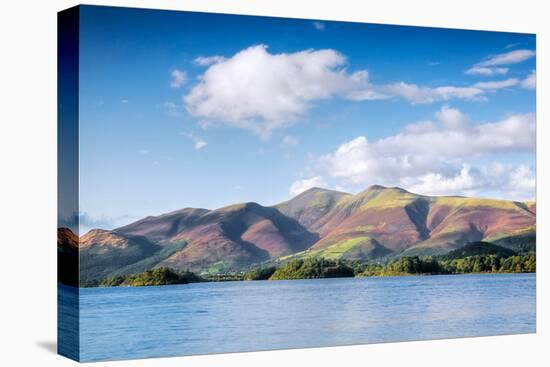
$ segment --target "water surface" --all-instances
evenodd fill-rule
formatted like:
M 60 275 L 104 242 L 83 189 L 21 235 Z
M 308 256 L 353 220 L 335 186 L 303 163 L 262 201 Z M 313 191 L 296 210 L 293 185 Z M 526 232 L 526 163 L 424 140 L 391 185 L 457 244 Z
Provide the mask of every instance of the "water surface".
M 325 346 L 524 333 L 535 333 L 535 274 L 511 274 L 507 275 L 467 275 L 367 278 L 351 278 L 281 281 L 263 281 L 206 283 L 153 287 L 127 287 L 80 289 L 80 358 L 84 361 L 198 354 Z

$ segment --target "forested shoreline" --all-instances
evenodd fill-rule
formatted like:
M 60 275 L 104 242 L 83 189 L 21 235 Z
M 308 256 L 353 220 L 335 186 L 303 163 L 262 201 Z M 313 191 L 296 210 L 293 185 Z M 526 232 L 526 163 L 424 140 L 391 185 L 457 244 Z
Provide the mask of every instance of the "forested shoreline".
M 498 246 L 479 242 L 471 244 L 442 256 L 405 256 L 382 263 L 370 262 L 362 262 L 354 260 L 334 260 L 317 257 L 290 260 L 284 263 L 259 266 L 244 272 L 204 275 L 200 276 L 190 271 L 179 271 L 165 267 L 156 268 L 132 275 L 108 277 L 100 281 L 89 282 L 81 284 L 82 287 L 143 286 L 148 286 L 205 282 L 266 280 L 317 279 L 322 278 L 429 275 L 520 273 L 536 273 L 536 257 L 535 252 L 520 253 Z

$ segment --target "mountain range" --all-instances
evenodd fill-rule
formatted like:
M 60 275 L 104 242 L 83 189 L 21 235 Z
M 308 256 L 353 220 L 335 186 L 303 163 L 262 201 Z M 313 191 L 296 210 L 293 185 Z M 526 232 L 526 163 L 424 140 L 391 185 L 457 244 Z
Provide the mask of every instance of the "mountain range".
M 129 274 L 161 266 L 210 273 L 239 271 L 261 263 L 278 262 L 300 257 L 316 256 L 334 259 L 372 261 L 409 255 L 442 255 L 474 241 L 486 241 L 510 248 L 520 247 L 535 243 L 536 203 L 451 196 L 434 197 L 414 194 L 398 187 L 390 188 L 375 185 L 355 195 L 321 188 L 312 188 L 285 202 L 272 206 L 263 206 L 253 202 L 237 204 L 214 210 L 186 208 L 157 216 L 150 216 L 114 230 L 93 229 L 79 238 L 81 280 L 96 280 L 108 276 Z

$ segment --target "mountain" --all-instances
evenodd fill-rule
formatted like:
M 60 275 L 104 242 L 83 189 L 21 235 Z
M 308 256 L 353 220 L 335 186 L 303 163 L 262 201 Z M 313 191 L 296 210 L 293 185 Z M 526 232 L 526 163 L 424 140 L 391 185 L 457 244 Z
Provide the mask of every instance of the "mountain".
M 181 232 L 191 227 L 205 214 L 211 212 L 207 209 L 195 208 L 184 208 L 184 209 L 157 216 L 149 216 L 126 226 L 121 227 L 116 230 L 119 234 L 144 236 L 155 242 L 167 240 Z
M 208 268 L 214 271 L 235 269 L 275 257 L 291 254 L 306 249 L 319 239 L 318 235 L 309 231 L 296 220 L 284 215 L 276 208 L 262 206 L 256 203 L 242 203 L 211 211 L 203 209 L 187 209 L 155 217 L 149 217 L 114 231 L 124 235 L 143 235 L 153 241 L 158 240 L 169 242 L 185 240 L 188 244 L 185 248 L 162 261 L 159 265 L 177 268 L 188 268 L 194 270 L 203 270 Z
M 535 217 L 535 205 L 511 201 L 460 197 L 432 197 L 414 194 L 400 188 L 388 188 L 376 185 L 358 194 L 342 196 L 329 212 L 317 219 L 310 229 L 320 234 L 320 240 L 310 248 L 309 253 L 339 258 L 353 257 L 358 253 L 362 259 L 381 257 L 391 255 L 434 255 L 446 253 L 469 242 L 482 240 L 493 241 L 521 232 L 534 233 Z
M 319 225 L 319 221 L 335 207 L 337 203 L 345 197 L 353 196 L 342 192 L 324 189 L 315 187 L 303 192 L 290 200 L 274 206 L 278 210 L 283 214 L 296 220 L 302 225 L 307 228 L 314 231 L 318 229 Z
M 396 187 L 391 188 L 375 185 L 355 195 L 321 188 L 310 189 L 285 202 L 269 207 L 252 202 L 237 204 L 214 210 L 187 208 L 157 216 L 150 216 L 111 231 L 93 230 L 80 238 L 81 276 L 97 279 L 108 274 L 124 275 L 163 266 L 200 272 L 225 272 L 242 270 L 262 262 L 314 256 L 335 259 L 370 260 L 411 255 L 441 255 L 475 241 L 486 241 L 517 251 L 534 250 L 536 203 L 448 196 L 434 197 L 418 195 Z
M 161 250 L 161 247 L 142 236 L 127 236 L 119 234 L 113 231 L 98 229 L 93 229 L 81 237 L 79 241 L 80 259 L 80 271 L 81 279 L 89 280 L 96 279 L 100 279 L 110 275 L 121 268 L 149 257 Z

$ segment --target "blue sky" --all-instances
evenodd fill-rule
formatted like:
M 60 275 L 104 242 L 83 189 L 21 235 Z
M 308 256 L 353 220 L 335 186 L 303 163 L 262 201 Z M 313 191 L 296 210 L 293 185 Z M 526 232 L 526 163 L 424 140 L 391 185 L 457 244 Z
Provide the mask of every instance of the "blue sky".
M 372 184 L 398 186 L 423 194 L 437 195 L 456 194 L 524 200 L 534 198 L 535 172 L 535 35 L 376 25 L 352 23 L 98 7 L 85 7 L 81 11 L 80 50 L 80 201 L 84 230 L 94 227 L 113 227 L 146 216 L 187 207 L 215 208 L 237 202 L 254 201 L 267 205 L 282 201 L 314 185 L 357 193 Z

